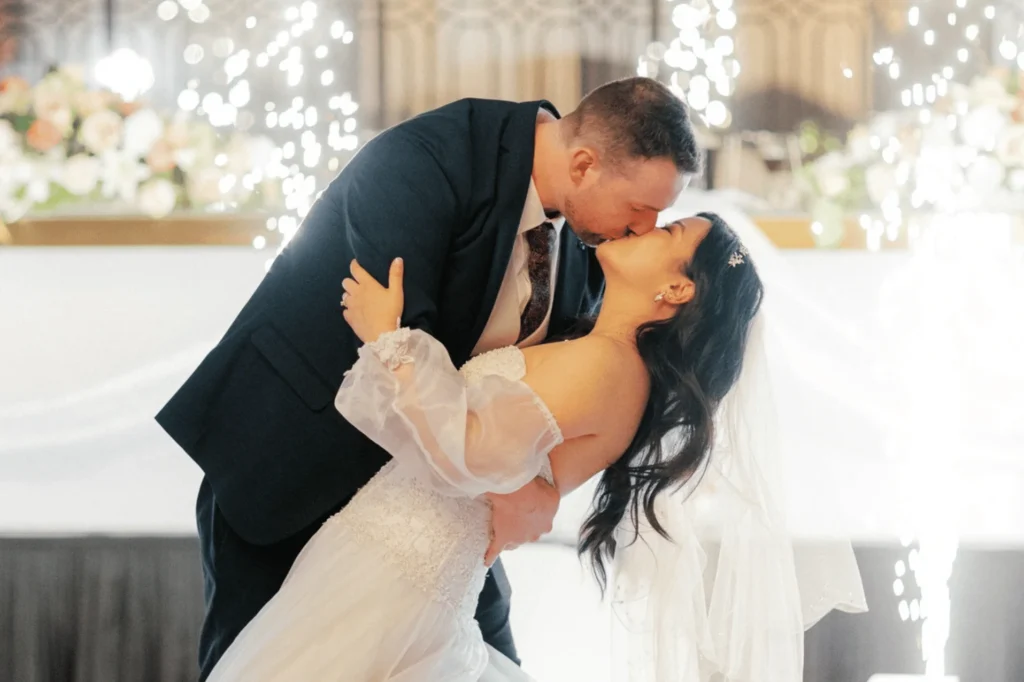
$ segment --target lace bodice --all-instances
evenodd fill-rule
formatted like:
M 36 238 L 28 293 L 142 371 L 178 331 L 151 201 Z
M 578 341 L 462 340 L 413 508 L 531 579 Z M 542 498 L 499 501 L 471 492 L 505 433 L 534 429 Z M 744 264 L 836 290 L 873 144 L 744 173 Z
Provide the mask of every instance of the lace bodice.
M 339 524 L 375 550 L 382 552 L 387 561 L 400 569 L 409 580 L 438 600 L 451 606 L 467 619 L 472 618 L 486 573 L 483 558 L 489 539 L 490 511 L 486 503 L 437 480 L 437 472 L 394 450 L 407 445 L 404 441 L 387 448 L 394 457 L 329 524 Z M 456 374 L 469 396 L 490 385 L 490 400 L 498 400 L 505 385 L 520 384 L 526 370 L 525 360 L 519 348 L 509 347 L 485 353 L 467 362 Z M 401 371 L 402 365 L 427 362 L 408 345 L 409 334 L 386 336 L 374 351 L 378 365 L 390 372 Z M 365 432 L 369 429 L 356 418 L 351 403 L 342 404 L 342 395 L 347 389 L 365 410 L 389 408 L 384 403 L 372 408 L 374 397 L 357 394 L 359 390 L 379 390 L 379 386 L 369 384 L 360 376 L 349 375 L 339 394 L 339 410 Z M 552 483 L 547 441 L 541 441 L 546 449 L 539 458 L 516 459 L 529 469 L 525 472 L 526 480 L 539 474 Z M 558 432 L 557 425 L 547 408 L 532 393 L 539 416 L 534 428 Z M 378 428 L 387 428 L 385 420 L 377 420 Z M 453 423 L 458 422 L 458 414 L 449 416 Z M 500 459 L 502 453 L 494 451 L 493 456 Z M 364 356 L 360 362 L 373 360 Z M 360 369 L 358 362 L 353 374 Z

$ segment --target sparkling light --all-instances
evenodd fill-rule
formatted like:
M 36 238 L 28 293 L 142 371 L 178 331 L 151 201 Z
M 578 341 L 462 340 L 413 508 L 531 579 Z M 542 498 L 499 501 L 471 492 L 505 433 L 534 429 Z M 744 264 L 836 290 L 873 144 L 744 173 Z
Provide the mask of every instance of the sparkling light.
M 185 49 L 183 54 L 184 60 L 187 64 L 192 65 L 198 64 L 204 58 L 204 50 L 199 44 L 190 44 Z
M 193 9 L 189 10 L 188 15 L 189 19 L 196 23 L 204 23 L 210 18 L 211 12 L 208 6 L 202 4 L 198 4 Z
M 355 114 L 359 107 L 342 84 L 354 56 L 342 46 L 354 42 L 355 35 L 332 4 L 305 0 L 263 16 L 249 16 L 233 31 L 219 23 L 213 36 L 198 36 L 183 55 L 190 66 L 201 66 L 205 74 L 177 96 L 180 109 L 208 119 L 226 144 L 217 146 L 227 151 L 203 162 L 217 174 L 211 180 L 224 197 L 221 206 L 228 209 L 242 207 L 258 192 L 273 214 L 267 218 L 267 232 L 279 234 L 282 248 L 288 243 L 326 184 L 359 147 Z M 211 13 L 204 1 L 216 10 L 219 5 L 208 0 L 178 0 L 193 21 L 209 19 Z M 263 235 L 254 238 L 253 248 L 265 248 L 270 241 Z M 237 133 L 247 129 L 253 141 Z
M 159 18 L 165 21 L 169 21 L 173 19 L 178 15 L 179 9 L 179 5 L 172 0 L 165 0 L 157 6 L 157 14 Z
M 201 101 L 199 95 L 194 89 L 187 89 L 180 92 L 177 102 L 180 109 L 187 111 L 192 111 L 196 109 Z
M 1000 55 L 1007 60 L 1014 60 L 1018 54 L 1018 47 L 1016 42 L 1003 38 L 999 46 Z
M 128 48 L 121 48 L 97 62 L 94 74 L 99 83 L 128 101 L 133 101 L 152 87 L 155 81 L 153 69 L 149 61 Z
M 668 0 L 673 3 L 670 17 L 676 33 L 667 43 L 657 42 L 649 44 L 644 54 L 638 57 L 636 74 L 659 79 L 668 84 L 672 91 L 694 109 L 698 119 L 711 129 L 726 129 L 732 124 L 732 115 L 727 101 L 735 91 L 735 82 L 742 69 L 735 56 L 736 46 L 732 32 L 738 22 L 733 0 Z M 344 137 L 334 141 L 340 145 Z

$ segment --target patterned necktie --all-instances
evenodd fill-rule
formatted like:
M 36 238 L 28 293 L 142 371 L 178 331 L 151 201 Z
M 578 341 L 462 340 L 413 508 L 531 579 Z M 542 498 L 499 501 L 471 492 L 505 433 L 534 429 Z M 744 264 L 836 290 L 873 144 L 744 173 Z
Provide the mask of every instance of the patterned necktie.
M 552 223 L 546 222 L 526 233 L 526 238 L 529 248 L 528 270 L 531 283 L 531 297 L 521 316 L 518 343 L 535 333 L 540 327 L 547 313 L 551 295 L 551 263 L 554 249 L 556 232 Z

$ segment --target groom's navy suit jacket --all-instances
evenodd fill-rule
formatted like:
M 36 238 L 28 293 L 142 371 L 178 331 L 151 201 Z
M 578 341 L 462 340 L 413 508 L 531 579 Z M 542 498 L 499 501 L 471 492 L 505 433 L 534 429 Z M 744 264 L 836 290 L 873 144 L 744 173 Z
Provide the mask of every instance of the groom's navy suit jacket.
M 402 324 L 429 331 L 446 346 L 456 367 L 468 359 L 488 320 L 513 248 L 531 176 L 538 107 L 554 108 L 547 102 L 512 103 L 482 100 L 462 100 L 419 116 L 380 134 L 363 148 L 318 199 L 294 239 L 281 254 L 221 340 L 157 416 L 159 423 L 206 473 L 197 509 L 210 605 L 202 644 L 214 659 L 278 587 L 299 548 L 329 515 L 337 511 L 388 460 L 388 455 L 346 422 L 332 406 L 344 374 L 356 361 L 359 342 L 341 315 L 341 283 L 354 257 L 383 283 L 392 258 L 405 258 L 405 311 Z M 599 302 L 603 281 L 591 250 L 584 248 L 570 228 L 561 231 L 559 272 L 552 314 L 551 334 L 560 333 L 580 314 L 593 311 Z M 224 597 L 231 587 L 218 585 L 226 576 L 251 583 L 238 599 Z M 485 590 L 483 601 L 508 598 L 507 590 Z M 272 563 L 274 575 L 257 575 Z

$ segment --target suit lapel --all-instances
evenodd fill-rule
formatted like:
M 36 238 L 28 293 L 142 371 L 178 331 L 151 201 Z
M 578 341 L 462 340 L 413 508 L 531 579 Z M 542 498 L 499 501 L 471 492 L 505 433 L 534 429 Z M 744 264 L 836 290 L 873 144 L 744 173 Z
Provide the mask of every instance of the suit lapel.
M 453 349 L 453 357 L 468 358 L 483 332 L 498 295 L 512 252 L 521 219 L 532 174 L 537 113 L 542 106 L 558 117 L 558 111 L 546 100 L 518 104 L 513 108 L 502 135 L 498 161 L 498 185 L 495 191 L 494 213 L 497 218 L 497 237 L 481 307 L 477 313 L 471 332 L 458 340 L 458 347 Z

